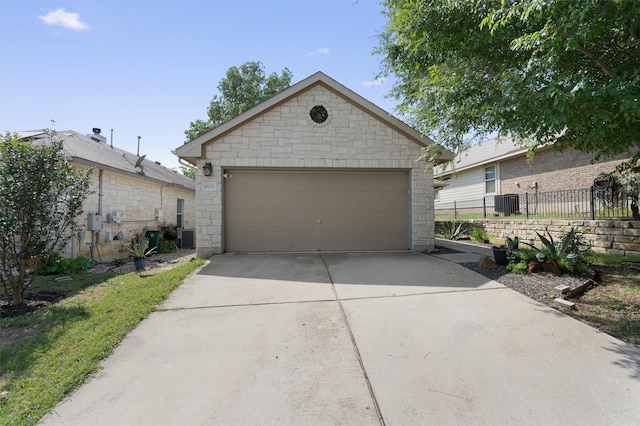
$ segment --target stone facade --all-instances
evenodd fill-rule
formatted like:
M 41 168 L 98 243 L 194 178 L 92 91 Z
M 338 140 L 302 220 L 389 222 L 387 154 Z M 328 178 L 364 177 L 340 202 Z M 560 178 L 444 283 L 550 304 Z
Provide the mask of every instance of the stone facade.
M 136 178 L 105 170 L 102 173 L 103 184 L 102 197 L 103 229 L 95 234 L 98 252 L 94 254 L 103 260 L 128 257 L 129 253 L 126 248 L 136 236 L 146 230 L 159 230 L 164 226 L 176 226 L 178 198 L 184 200 L 183 228 L 195 228 L 195 196 L 194 191 L 171 186 L 142 178 Z M 81 230 L 85 231 L 83 237 L 76 237 L 67 247 L 65 255 L 70 257 L 77 255 L 91 258 L 90 245 L 93 237 L 88 229 L 87 214 L 99 212 L 100 186 L 100 170 L 94 170 L 89 191 L 94 192 L 88 196 L 84 204 L 84 212 L 78 220 Z M 122 211 L 122 219 L 121 223 L 107 222 L 107 214 L 114 211 Z M 108 231 L 114 238 L 121 231 L 123 235 L 122 240 L 107 241 L 106 235 Z M 162 212 L 162 218 L 156 218 L 156 209 Z M 75 165 L 81 169 L 83 166 Z
M 223 208 L 224 181 L 223 174 L 226 168 L 240 168 L 377 170 L 384 169 L 409 170 L 411 186 L 411 247 L 416 250 L 434 246 L 433 171 L 422 161 L 417 161 L 421 154 L 421 147 L 410 139 L 334 91 L 318 83 L 222 135 L 212 142 L 204 144 L 204 158 L 199 159 L 196 184 L 197 238 L 197 255 L 204 257 L 224 251 Z M 320 125 L 309 118 L 309 110 L 316 105 L 323 105 L 329 111 L 329 119 Z M 202 165 L 210 161 L 213 166 L 213 176 L 205 177 L 202 173 Z
M 477 222 L 475 226 L 481 226 L 490 234 L 492 242 L 503 241 L 507 236 L 512 237 L 517 236 L 522 240 L 534 239 L 539 247 L 540 242 L 536 232 L 546 236 L 547 229 L 554 239 L 559 237 L 564 233 L 569 232 L 572 227 L 576 228 L 582 235 L 585 241 L 591 244 L 593 251 L 604 253 L 636 256 L 640 256 L 640 221 L 558 220 L 486 220 Z

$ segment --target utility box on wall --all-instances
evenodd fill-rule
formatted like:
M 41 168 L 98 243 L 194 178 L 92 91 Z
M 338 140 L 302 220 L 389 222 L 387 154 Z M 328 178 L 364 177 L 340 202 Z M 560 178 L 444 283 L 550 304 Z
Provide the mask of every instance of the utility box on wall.
M 156 208 L 155 211 L 155 220 L 160 222 L 164 221 L 164 215 L 163 210 Z
M 108 213 L 107 216 L 107 223 L 113 223 L 120 224 L 122 221 L 122 211 L 113 211 L 112 213 Z
M 89 213 L 88 216 L 88 230 L 93 231 L 98 230 L 102 230 L 103 228 L 103 224 L 102 217 L 100 214 L 96 213 Z

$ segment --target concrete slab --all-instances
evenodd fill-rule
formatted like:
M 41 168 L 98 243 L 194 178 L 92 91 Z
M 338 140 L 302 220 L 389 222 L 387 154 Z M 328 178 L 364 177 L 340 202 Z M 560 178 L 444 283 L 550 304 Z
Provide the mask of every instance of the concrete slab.
M 476 263 L 482 254 L 486 255 L 493 258 L 493 252 L 491 246 L 484 244 L 475 243 L 467 241 L 456 241 L 440 239 L 436 239 L 435 245 L 451 251 L 457 251 L 457 253 L 433 253 L 432 255 L 436 257 L 452 261 L 458 263 Z
M 468 291 L 393 298 L 348 300 L 343 303 L 351 327 L 386 424 L 563 425 L 640 424 L 640 351 L 611 337 L 508 289 L 494 289 L 486 291 Z
M 640 351 L 450 261 L 416 253 L 344 253 L 340 254 L 219 256 L 177 290 L 165 305 L 169 310 L 157 312 L 141 323 L 104 363 L 104 371 L 59 406 L 43 420 L 44 425 L 305 424 L 379 424 L 375 408 L 379 405 L 385 424 L 640 424 Z
M 183 285 L 173 293 L 163 306 L 168 309 L 242 305 L 310 301 L 336 300 L 334 295 L 326 269 L 320 256 L 311 254 L 283 254 L 281 255 L 226 255 L 214 256 L 211 260 L 198 274 L 187 279 Z M 284 281 L 287 285 L 283 286 Z
M 245 425 L 378 424 L 376 412 L 337 303 L 316 302 L 309 303 L 185 310 L 154 313 L 129 335 L 104 363 L 102 373 L 57 407 L 42 423 L 46 425 Z
M 367 253 L 355 253 L 323 254 L 322 256 L 330 270 L 331 276 L 341 299 L 393 296 L 498 288 L 505 288 L 502 284 L 497 283 L 455 263 L 419 253 L 409 252 L 407 253 L 385 253 L 381 254 Z
M 435 253 L 437 254 L 432 254 L 432 256 L 442 259 L 451 261 L 457 263 L 477 263 L 481 255 L 476 253 L 457 253 L 439 254 Z M 489 256 L 493 259 L 492 255 Z

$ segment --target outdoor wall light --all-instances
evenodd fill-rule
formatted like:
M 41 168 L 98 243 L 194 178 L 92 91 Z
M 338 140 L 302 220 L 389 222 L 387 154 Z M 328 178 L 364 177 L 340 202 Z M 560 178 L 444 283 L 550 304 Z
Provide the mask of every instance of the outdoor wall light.
M 204 176 L 211 176 L 212 174 L 213 168 L 211 162 L 206 162 L 202 167 Z

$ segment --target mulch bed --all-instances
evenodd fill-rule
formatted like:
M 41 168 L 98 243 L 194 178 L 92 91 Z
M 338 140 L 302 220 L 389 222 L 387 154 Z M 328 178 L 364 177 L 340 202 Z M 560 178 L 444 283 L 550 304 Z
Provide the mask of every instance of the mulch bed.
M 8 301 L 0 298 L 0 318 L 14 317 L 22 315 L 53 304 L 61 300 L 65 297 L 63 294 L 51 291 L 45 291 L 38 293 L 27 293 L 25 300 L 25 304 L 16 306 L 10 305 Z
M 503 265 L 495 269 L 479 268 L 476 263 L 460 263 L 460 265 L 472 270 L 490 279 L 498 282 L 518 292 L 539 302 L 550 306 L 555 298 L 561 294 L 554 288 L 561 285 L 567 285 L 571 290 L 581 288 L 587 282 L 595 283 L 588 278 L 575 276 L 567 274 L 560 275 L 556 275 L 546 272 L 527 274 L 508 273 Z

